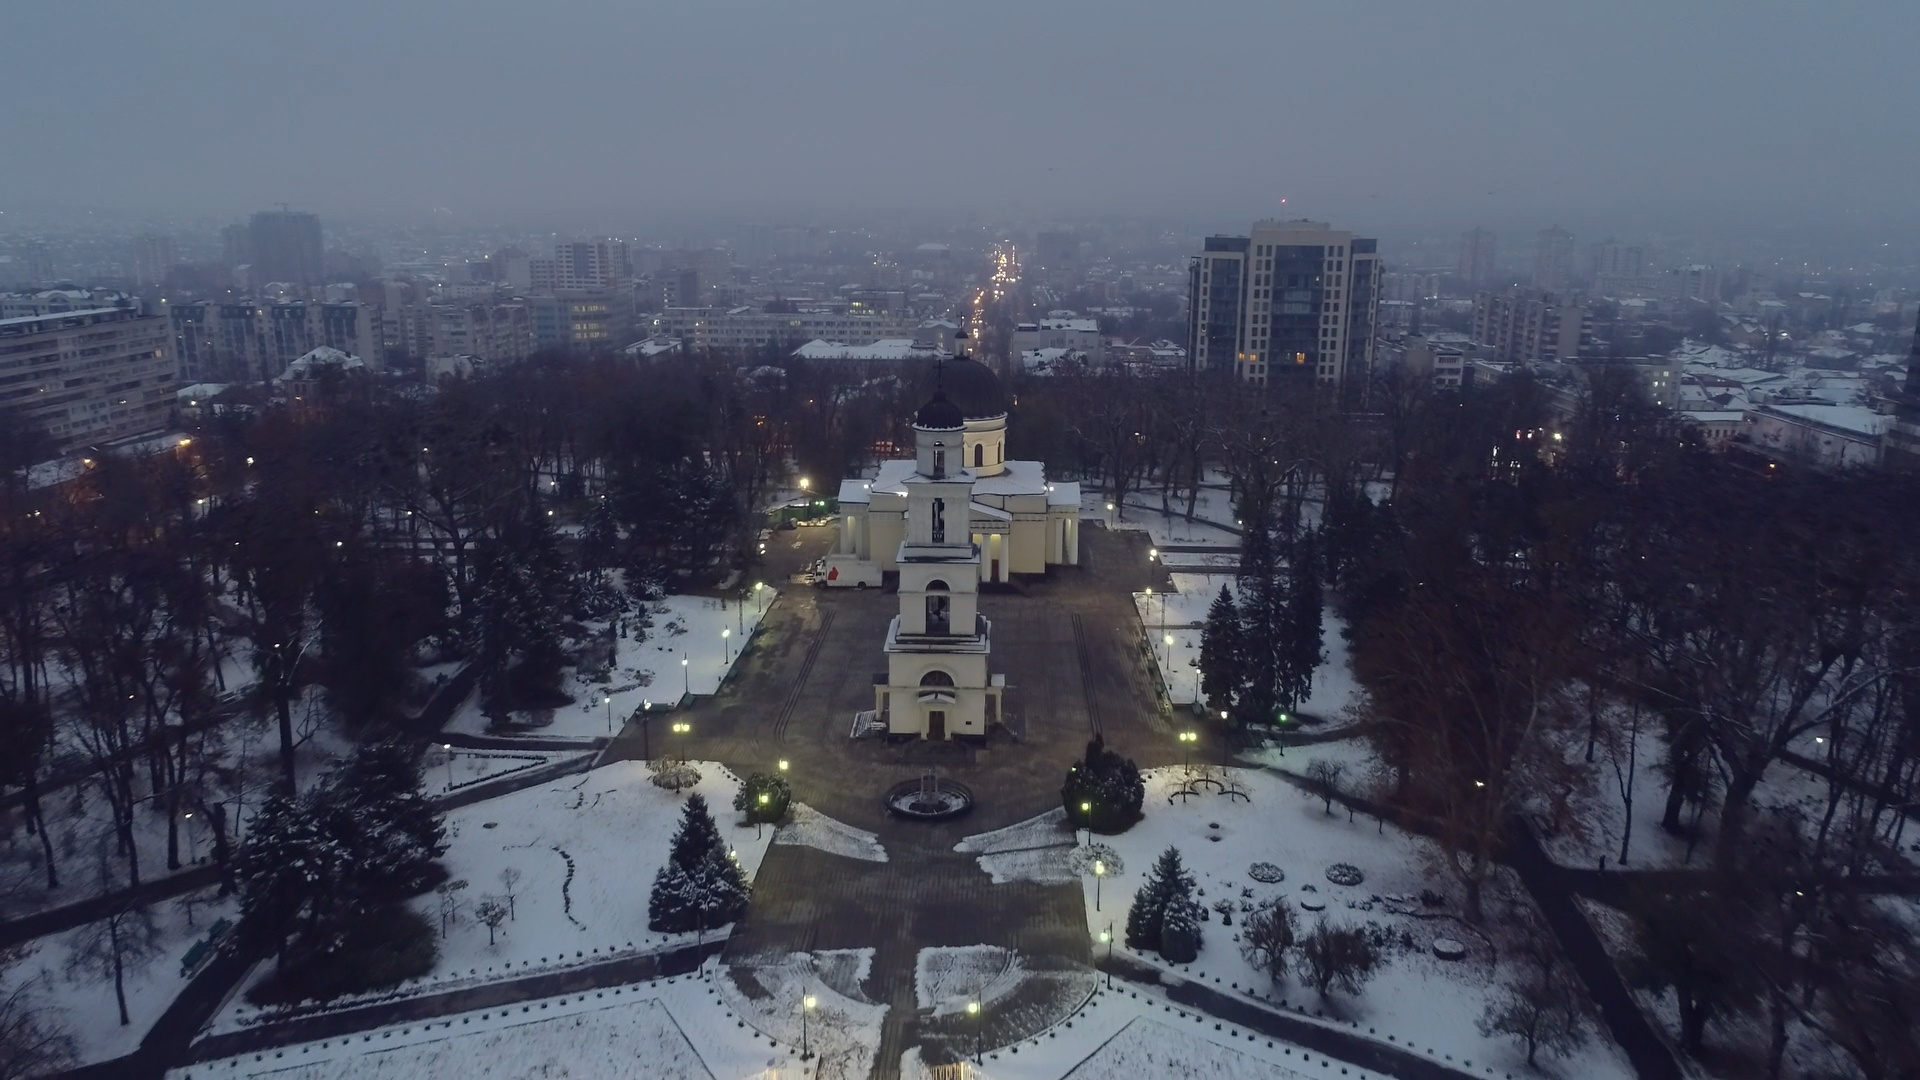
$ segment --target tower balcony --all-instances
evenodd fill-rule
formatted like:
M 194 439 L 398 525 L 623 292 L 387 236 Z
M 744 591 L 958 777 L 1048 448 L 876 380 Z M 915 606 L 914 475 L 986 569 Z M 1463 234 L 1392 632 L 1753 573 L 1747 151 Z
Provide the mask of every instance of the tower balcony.
M 915 634 L 902 632 L 902 618 L 896 615 L 890 623 L 885 645 L 886 652 L 915 652 L 961 654 L 986 654 L 990 652 L 991 622 L 982 614 L 976 614 L 971 632 L 956 632 L 961 628 L 950 628 L 948 633 Z

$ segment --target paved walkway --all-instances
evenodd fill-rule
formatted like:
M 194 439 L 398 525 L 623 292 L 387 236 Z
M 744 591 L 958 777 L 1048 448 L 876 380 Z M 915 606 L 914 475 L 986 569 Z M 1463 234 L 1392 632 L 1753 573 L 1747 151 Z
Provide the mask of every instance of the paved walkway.
M 209 1061 L 247 1053 L 257 1053 L 275 1047 L 333 1038 L 397 1024 L 425 1020 L 566 994 L 628 985 L 695 971 L 707 957 L 719 953 L 725 942 L 715 941 L 699 947 L 690 946 L 668 952 L 627 957 L 463 989 L 265 1024 L 240 1031 L 213 1035 L 193 1043 L 184 1063 Z

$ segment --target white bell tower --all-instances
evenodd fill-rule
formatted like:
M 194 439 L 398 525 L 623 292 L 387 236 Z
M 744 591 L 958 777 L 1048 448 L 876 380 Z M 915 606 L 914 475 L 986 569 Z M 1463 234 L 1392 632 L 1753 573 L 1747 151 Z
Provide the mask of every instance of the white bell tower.
M 897 555 L 899 612 L 890 627 L 886 647 L 889 662 L 888 685 L 876 705 L 887 718 L 889 734 L 938 739 L 987 735 L 988 698 L 992 696 L 997 720 L 1000 689 L 989 681 L 990 624 L 977 610 L 981 551 L 972 539 L 971 518 L 974 476 L 964 461 L 966 421 L 959 407 L 938 390 L 915 416 L 915 471 L 902 481 L 907 494 L 906 527 Z

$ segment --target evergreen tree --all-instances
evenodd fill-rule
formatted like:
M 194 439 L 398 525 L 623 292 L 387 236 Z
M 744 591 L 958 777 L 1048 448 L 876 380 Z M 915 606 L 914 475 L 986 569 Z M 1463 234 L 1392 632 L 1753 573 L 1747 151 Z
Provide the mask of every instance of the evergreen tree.
M 349 873 L 344 884 L 350 903 L 364 903 L 417 890 L 426 880 L 432 865 L 446 850 L 442 815 L 422 791 L 417 751 L 398 741 L 388 740 L 358 746 L 352 757 L 331 774 L 311 798 L 315 813 L 331 822 L 328 834 L 349 853 Z
M 1069 820 L 1076 828 L 1083 827 L 1106 833 L 1122 832 L 1139 819 L 1144 797 L 1144 782 L 1135 763 L 1106 747 L 1103 736 L 1097 736 L 1087 744 L 1085 756 L 1071 767 L 1062 790 L 1062 800 Z
M 1164 911 L 1159 948 L 1162 958 L 1171 963 L 1186 964 L 1195 961 L 1201 944 L 1200 906 L 1187 896 L 1176 896 L 1169 899 Z
M 1203 624 L 1200 662 L 1202 694 L 1209 708 L 1216 711 L 1231 708 L 1235 692 L 1243 681 L 1241 615 L 1228 587 L 1224 583 Z
M 1281 664 L 1278 683 L 1281 701 L 1289 714 L 1310 694 L 1314 671 L 1324 659 L 1320 546 L 1315 531 L 1305 531 L 1296 544 L 1290 566 L 1283 646 L 1279 657 Z
M 776 822 L 784 817 L 791 800 L 791 792 L 787 781 L 780 775 L 754 772 L 742 781 L 733 802 L 733 809 L 745 813 L 748 821 L 761 823 Z
M 1189 902 L 1195 884 L 1193 877 L 1185 868 L 1177 849 L 1171 846 L 1162 853 L 1136 893 L 1128 914 L 1125 934 L 1128 947 L 1140 950 L 1159 950 L 1167 910 L 1170 903 Z
M 618 565 L 621 541 L 618 525 L 611 499 L 603 493 L 593 500 L 584 519 L 580 540 L 580 551 L 584 565 L 591 569 L 605 569 Z
M 649 899 L 649 928 L 659 932 L 680 932 L 711 929 L 738 919 L 745 911 L 751 890 L 737 862 L 732 858 L 703 797 L 696 793 L 688 797 L 679 828 L 674 835 L 667 864 L 657 873 Z
M 235 857 L 235 872 L 241 884 L 242 925 L 266 936 L 284 963 L 292 935 L 304 925 L 308 930 L 319 925 L 331 912 L 338 885 L 348 872 L 349 854 L 328 835 L 321 820 L 303 800 L 297 800 L 282 793 L 273 794 L 250 820 L 247 840 Z

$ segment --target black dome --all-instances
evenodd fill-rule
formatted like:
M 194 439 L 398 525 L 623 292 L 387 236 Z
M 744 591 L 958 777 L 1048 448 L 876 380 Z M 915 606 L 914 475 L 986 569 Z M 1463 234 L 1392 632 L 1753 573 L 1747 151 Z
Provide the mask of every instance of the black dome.
M 915 416 L 914 423 L 916 427 L 943 430 L 958 429 L 964 427 L 965 417 L 960 407 L 947 397 L 943 391 L 936 389 L 931 399 L 919 409 Z
M 969 357 L 963 356 L 943 362 L 927 374 L 927 387 L 930 392 L 941 388 L 966 419 L 981 419 L 1002 416 L 1007 413 L 1006 398 L 999 379 L 988 367 Z

